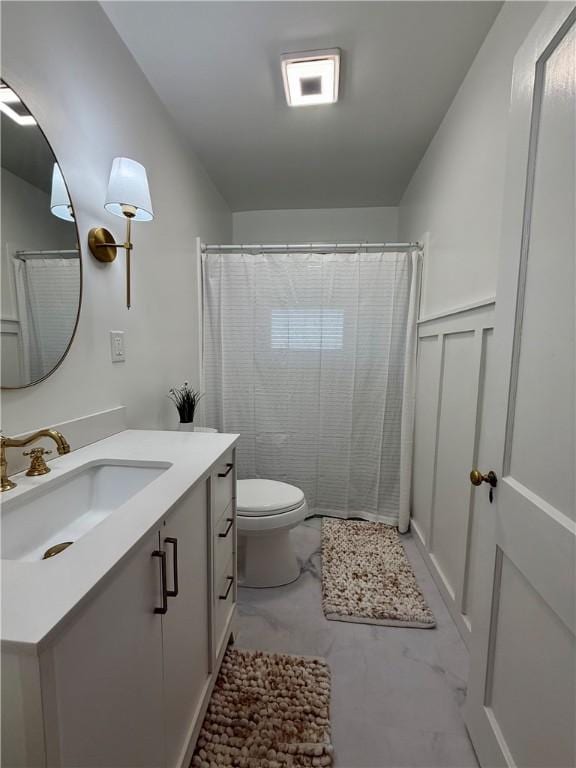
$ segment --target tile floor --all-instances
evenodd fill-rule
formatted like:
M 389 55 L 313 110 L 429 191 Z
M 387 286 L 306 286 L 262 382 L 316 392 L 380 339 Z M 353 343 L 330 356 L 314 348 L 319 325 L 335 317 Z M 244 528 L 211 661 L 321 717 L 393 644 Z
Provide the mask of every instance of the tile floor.
M 273 589 L 240 589 L 236 640 L 238 647 L 325 657 L 330 665 L 332 676 L 332 733 L 336 768 L 476 768 L 477 762 L 465 728 L 461 708 L 465 697 L 468 654 L 455 626 L 414 543 L 409 536 L 404 538 L 405 547 L 425 596 L 436 617 L 438 627 L 430 630 L 394 628 L 330 621 L 324 618 L 321 605 L 320 560 L 320 519 L 314 518 L 297 527 L 292 533 L 304 573 L 295 584 Z

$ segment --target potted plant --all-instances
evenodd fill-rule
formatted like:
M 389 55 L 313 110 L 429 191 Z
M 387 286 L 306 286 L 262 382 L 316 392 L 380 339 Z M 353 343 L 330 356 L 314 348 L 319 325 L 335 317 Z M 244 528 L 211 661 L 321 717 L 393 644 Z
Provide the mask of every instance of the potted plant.
M 204 394 L 192 389 L 186 380 L 182 386 L 170 388 L 168 396 L 174 403 L 178 411 L 180 419 L 179 428 L 180 431 L 194 431 L 194 426 L 193 422 L 197 406 L 199 401 Z

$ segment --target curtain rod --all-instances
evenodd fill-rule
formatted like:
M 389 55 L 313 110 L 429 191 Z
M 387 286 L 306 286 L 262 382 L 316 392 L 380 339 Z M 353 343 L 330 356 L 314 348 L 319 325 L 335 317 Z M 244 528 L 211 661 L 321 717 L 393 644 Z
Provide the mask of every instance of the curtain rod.
M 366 249 L 397 251 L 404 250 L 423 250 L 422 244 L 417 242 L 391 243 L 373 243 L 365 242 L 363 243 L 310 243 L 288 244 L 228 244 L 224 245 L 202 244 L 201 249 L 203 253 L 257 251 L 280 252 L 308 252 L 327 251 L 331 252 L 342 251 L 351 252 Z
M 71 259 L 79 257 L 79 251 L 74 249 L 64 250 L 59 250 L 53 249 L 51 250 L 19 250 L 15 251 L 14 257 L 20 260 L 55 258 L 67 258 Z

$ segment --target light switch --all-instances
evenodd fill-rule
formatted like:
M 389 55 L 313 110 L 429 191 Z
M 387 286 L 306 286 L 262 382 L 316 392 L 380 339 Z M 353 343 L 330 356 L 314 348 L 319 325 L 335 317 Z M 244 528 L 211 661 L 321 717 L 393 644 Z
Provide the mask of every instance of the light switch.
M 110 331 L 111 359 L 113 363 L 125 361 L 124 331 Z

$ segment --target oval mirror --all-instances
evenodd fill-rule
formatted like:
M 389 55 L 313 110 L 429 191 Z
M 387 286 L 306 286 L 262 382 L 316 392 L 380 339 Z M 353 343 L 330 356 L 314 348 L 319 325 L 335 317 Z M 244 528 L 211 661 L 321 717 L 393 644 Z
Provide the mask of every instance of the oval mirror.
M 82 282 L 82 268 L 78 235 L 72 207 L 65 182 L 51 147 L 35 119 L 17 95 L 4 81 L 0 80 L 1 158 L 1 331 L 1 386 L 10 389 L 30 386 L 44 380 L 61 364 L 72 342 L 80 313 Z

